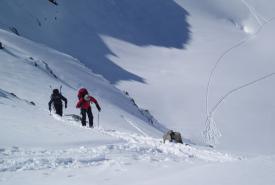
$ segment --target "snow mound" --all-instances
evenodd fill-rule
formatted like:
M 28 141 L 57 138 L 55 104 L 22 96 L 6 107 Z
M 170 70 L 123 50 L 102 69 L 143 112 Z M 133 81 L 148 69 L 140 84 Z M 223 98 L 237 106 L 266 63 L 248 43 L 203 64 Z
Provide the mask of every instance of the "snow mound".
M 181 162 L 198 161 L 198 160 L 210 162 L 226 162 L 239 160 L 241 158 L 207 149 L 194 146 L 189 146 L 178 144 L 163 144 L 161 140 L 143 136 L 136 134 L 123 133 L 116 131 L 111 131 L 100 129 L 96 129 L 98 132 L 115 137 L 119 138 L 127 142 L 124 143 L 103 145 L 94 147 L 83 146 L 76 148 L 68 148 L 59 150 L 57 149 L 27 149 L 15 147 L 7 148 L 0 148 L 0 155 L 1 159 L 0 164 L 0 172 L 12 171 L 33 170 L 64 168 L 80 168 L 105 164 L 111 165 L 115 163 L 119 164 L 129 160 L 156 162 L 170 161 Z

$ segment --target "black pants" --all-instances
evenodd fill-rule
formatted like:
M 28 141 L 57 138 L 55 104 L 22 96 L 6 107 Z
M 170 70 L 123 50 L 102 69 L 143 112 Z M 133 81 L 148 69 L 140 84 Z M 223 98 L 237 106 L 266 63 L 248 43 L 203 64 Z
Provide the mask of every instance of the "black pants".
M 86 114 L 88 115 L 89 123 L 89 127 L 93 127 L 93 115 L 91 109 L 91 107 L 87 109 L 81 109 L 82 121 L 81 119 L 82 126 L 86 126 Z
M 63 106 L 58 104 L 56 105 L 54 105 L 55 110 L 56 114 L 60 115 L 61 117 L 63 114 Z

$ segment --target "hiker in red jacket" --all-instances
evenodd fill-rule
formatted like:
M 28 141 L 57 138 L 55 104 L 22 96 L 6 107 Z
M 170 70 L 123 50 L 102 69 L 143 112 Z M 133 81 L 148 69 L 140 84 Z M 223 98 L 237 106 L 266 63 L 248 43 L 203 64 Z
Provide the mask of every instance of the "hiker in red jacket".
M 101 108 L 98 103 L 96 99 L 88 94 L 88 91 L 84 88 L 83 88 L 79 90 L 78 95 L 79 100 L 76 106 L 76 107 L 81 109 L 82 120 L 81 118 L 81 120 L 82 126 L 86 126 L 86 114 L 88 114 L 89 122 L 89 127 L 92 128 L 93 128 L 93 116 L 90 103 L 95 103 L 96 107 L 97 107 L 98 111 L 101 111 Z

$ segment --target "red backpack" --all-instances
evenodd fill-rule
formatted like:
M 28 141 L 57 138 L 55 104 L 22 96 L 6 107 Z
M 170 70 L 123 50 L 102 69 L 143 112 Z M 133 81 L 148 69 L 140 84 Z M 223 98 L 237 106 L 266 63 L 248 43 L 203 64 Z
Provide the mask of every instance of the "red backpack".
M 78 93 L 78 97 L 79 99 L 83 98 L 87 93 L 88 95 L 88 92 L 86 88 L 83 88 L 79 89 Z

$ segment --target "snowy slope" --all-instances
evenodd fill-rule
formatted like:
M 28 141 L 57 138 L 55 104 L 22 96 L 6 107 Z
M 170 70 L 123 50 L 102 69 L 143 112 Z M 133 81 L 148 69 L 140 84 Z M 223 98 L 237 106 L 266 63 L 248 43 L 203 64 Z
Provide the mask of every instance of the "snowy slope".
M 172 167 L 178 163 L 185 164 L 190 162 L 190 166 L 201 164 L 229 162 L 243 160 L 240 157 L 216 151 L 208 147 L 192 145 L 170 144 L 163 144 L 160 138 L 161 132 L 157 128 L 147 123 L 145 118 L 133 104 L 130 99 L 103 79 L 93 74 L 75 59 L 67 55 L 58 52 L 54 50 L 1 30 L 0 35 L 6 49 L 0 51 L 1 62 L 0 119 L 1 126 L 0 147 L 0 182 L 4 184 L 17 184 L 19 180 L 23 184 L 55 183 L 61 180 L 59 173 L 67 173 L 67 177 L 72 177 L 80 175 L 79 171 L 92 171 L 98 169 L 105 171 L 111 179 L 115 179 L 113 172 L 123 172 L 128 166 L 132 176 L 139 170 L 146 169 L 147 167 L 154 168 L 154 163 L 158 164 L 165 163 Z M 50 93 L 49 86 L 64 85 L 63 93 L 71 102 L 65 113 L 78 113 L 73 104 L 75 100 L 76 87 L 81 81 L 89 83 L 88 87 L 99 100 L 103 109 L 99 128 L 92 129 L 80 127 L 80 123 L 48 114 L 47 107 L 48 96 L 44 92 Z M 94 180 L 102 181 L 102 174 L 98 177 L 87 175 Z M 76 180 L 84 185 L 89 181 Z M 77 71 L 82 73 L 77 76 L 71 75 Z M 50 178 L 45 181 L 41 175 Z M 117 183 L 125 183 L 122 178 Z M 68 168 L 73 171 L 68 172 Z M 74 181 L 68 182 L 74 184 Z
M 273 2 L 235 1 L 226 2 L 213 0 L 205 1 L 179 1 L 178 3 L 190 13 L 188 20 L 191 26 L 191 41 L 185 49 L 170 48 L 153 46 L 141 47 L 128 42 L 110 37 L 105 37 L 104 40 L 116 56 L 109 56 L 111 60 L 145 79 L 147 83 L 143 84 L 135 82 L 123 81 L 119 83 L 118 88 L 129 90 L 142 106 L 148 107 L 157 118 L 168 127 L 181 130 L 182 133 L 193 140 L 210 142 L 220 148 L 242 152 L 263 153 L 267 154 L 274 153 L 274 118 L 273 114 L 275 105 L 273 99 L 274 89 L 272 85 L 274 78 L 274 53 L 271 48 L 274 42 L 273 36 L 274 30 L 274 13 L 270 8 L 275 6 Z M 202 137 L 206 130 L 206 137 Z M 261 9 L 257 8 L 261 4 Z M 264 133 L 264 137 L 260 136 Z
M 226 2 L 216 0 L 180 1 L 160 1 L 152 0 L 144 2 L 136 1 L 105 1 L 95 0 L 83 3 L 78 1 L 60 1 L 58 7 L 44 0 L 23 2 L 19 0 L 10 1 L 2 0 L 0 5 L 1 10 L 0 25 L 3 29 L 10 30 L 15 27 L 20 35 L 42 43 L 69 54 L 78 59 L 94 72 L 101 75 L 111 83 L 116 83 L 121 90 L 126 90 L 134 97 L 138 104 L 151 112 L 166 127 L 181 131 L 188 138 L 200 143 L 205 142 L 217 145 L 221 148 L 243 152 L 264 153 L 274 153 L 273 125 L 272 108 L 274 104 L 269 101 L 272 97 L 272 87 L 269 82 L 262 81 L 232 94 L 241 94 L 231 102 L 229 110 L 219 111 L 225 106 L 222 102 L 217 110 L 213 111 L 221 98 L 234 89 L 272 73 L 274 54 L 269 48 L 273 44 L 272 35 L 274 22 L 270 20 L 275 16 L 273 11 L 274 3 L 269 1 L 237 0 Z M 248 97 L 246 91 L 255 92 L 260 89 L 266 89 L 263 96 L 252 94 Z M 256 137 L 259 127 L 266 133 L 266 138 Z M 208 118 L 212 119 L 211 126 L 206 124 Z M 272 61 L 262 64 L 262 58 Z M 207 128 L 208 140 L 203 134 Z M 258 148 L 260 143 L 266 143 L 263 147 Z M 237 135 L 236 140 L 232 140 L 232 135 Z M 244 76 L 243 70 L 251 74 Z M 266 108 L 267 101 L 270 107 Z M 242 138 L 246 131 L 246 137 Z
M 111 82 L 115 83 L 121 80 L 130 80 L 144 82 L 143 78 L 128 71 L 122 68 L 106 58 L 106 55 L 111 55 L 113 54 L 102 40 L 100 35 L 107 35 L 134 43 L 140 45 L 165 45 L 168 47 L 182 47 L 182 43 L 188 42 L 190 36 L 186 20 L 187 12 L 173 1 L 159 0 L 150 0 L 142 2 L 137 0 L 131 1 L 124 0 L 106 1 L 97 0 L 89 1 L 67 1 L 61 0 L 57 7 L 45 0 L 31 0 L 27 2 L 20 0 L 8 1 L 10 0 L 2 0 L 0 3 L 0 27 L 7 30 L 12 28 L 16 28 L 19 34 L 30 39 L 47 45 L 77 58 L 96 73 L 102 75 Z M 184 27 L 178 27 L 179 24 L 184 25 Z M 173 34 L 166 34 L 171 31 Z
M 257 185 L 262 184 L 273 185 L 275 181 L 274 144 L 275 119 L 274 114 L 274 54 L 273 50 L 275 22 L 274 17 L 275 2 L 265 0 L 234 0 L 230 1 L 210 0 L 157 0 L 139 1 L 115 0 L 69 1 L 59 0 L 59 5 L 55 6 L 45 0 L 0 0 L 0 40 L 6 48 L 0 52 L 0 184 L 130 184 L 166 184 L 172 182 L 176 184 L 242 184 Z M 77 89 L 85 85 L 103 108 L 100 114 L 100 126 L 92 130 L 80 127 L 80 123 L 53 115 L 49 115 L 47 105 L 52 88 L 61 86 L 63 94 L 69 99 L 69 108 L 65 110 L 65 114 L 80 114 L 75 107 Z M 190 145 L 163 144 L 161 138 L 162 132 L 168 128 L 179 130 Z M 143 110 L 134 105 L 130 97 L 124 95 L 121 90 L 127 90 L 139 106 L 150 110 L 157 120 L 151 125 Z M 98 122 L 97 111 L 93 106 L 96 126 Z M 206 143 L 215 145 L 215 149 L 206 146 Z M 17 32 L 20 36 L 10 32 Z
M 263 64 L 257 58 L 274 58 L 273 54 L 268 47 L 274 42 L 270 39 L 263 43 L 261 35 L 271 39 L 274 24 L 271 20 L 274 16 L 273 9 L 274 3 L 268 1 L 236 0 L 225 2 L 216 0 L 180 1 L 162 1 L 150 0 L 145 2 L 135 1 L 105 1 L 95 0 L 87 2 L 71 1 L 60 1 L 57 7 L 47 1 L 31 1 L 25 2 L 18 0 L 11 1 L 3 0 L 0 5 L 1 10 L 0 25 L 3 29 L 10 30 L 16 28 L 19 34 L 32 40 L 40 42 L 71 55 L 78 59 L 94 72 L 101 75 L 111 83 L 116 83 L 121 90 L 126 90 L 137 100 L 138 104 L 151 112 L 166 127 L 181 131 L 187 137 L 198 143 L 205 142 L 216 145 L 220 148 L 245 152 L 262 153 L 274 153 L 272 132 L 267 132 L 274 130 L 272 117 L 264 121 L 264 127 L 260 122 L 273 112 L 271 108 L 264 112 L 266 103 L 271 98 L 265 95 L 257 98 L 252 94 L 248 100 L 246 96 L 245 88 L 238 92 L 244 93 L 230 106 L 244 105 L 238 109 L 231 108 L 225 112 L 216 113 L 215 106 L 226 94 L 238 87 L 262 77 L 272 72 L 266 70 L 273 68 L 273 63 Z M 263 132 L 268 134 L 266 138 L 255 137 L 260 127 L 263 128 Z M 251 74 L 244 76 L 242 71 L 246 70 L 248 61 L 254 64 L 249 66 Z M 253 128 L 243 140 L 243 134 L 251 124 Z M 249 86 L 254 93 L 260 87 L 254 86 Z M 261 89 L 266 89 L 271 86 L 267 84 L 262 86 L 261 80 Z M 234 67 L 241 61 L 243 62 L 236 71 Z M 237 135 L 239 139 L 231 140 L 233 134 Z M 257 147 L 261 143 L 268 143 L 262 148 Z M 251 114 L 255 115 L 256 119 L 249 118 Z M 85 82 L 73 86 L 80 87 Z M 208 119 L 213 121 L 206 125 Z M 224 107 L 221 102 L 219 109 Z M 233 71 L 235 78 L 231 78 Z M 208 138 L 202 135 L 208 129 L 205 134 Z M 257 143 L 252 146 L 248 143 Z M 269 90 L 269 96 L 273 94 Z M 256 109 L 250 110 L 251 106 Z M 252 44 L 253 40 L 258 42 Z M 223 74 L 219 75 L 218 70 Z M 255 49 L 256 45 L 260 49 Z M 267 32 L 271 34 L 262 34 Z M 248 55 L 243 53 L 252 53 Z
M 3 106 L 4 115 L 11 119 L 3 123 L 8 125 L 16 120 L 20 121 L 18 124 L 23 125 L 21 121 L 28 123 L 31 117 L 37 120 L 28 124 L 35 124 L 40 125 L 39 120 L 49 119 L 47 104 L 52 90 L 49 86 L 56 87 L 63 85 L 63 91 L 69 102 L 69 107 L 64 114 L 79 114 L 79 110 L 75 109 L 77 89 L 83 86 L 87 87 L 92 95 L 96 97 L 102 106 L 103 110 L 101 114 L 101 125 L 108 129 L 108 128 L 131 131 L 135 133 L 140 131 L 126 121 L 131 120 L 147 134 L 161 135 L 159 131 L 146 123 L 148 121 L 133 104 L 130 99 L 117 89 L 113 87 L 101 77 L 97 76 L 92 73 L 75 59 L 51 49 L 36 44 L 7 32 L 1 31 L 1 39 L 5 44 L 5 49 L 0 51 L 2 60 L 1 65 L 1 90 L 14 94 L 19 98 L 33 102 L 37 105 L 29 108 L 30 110 L 17 114 L 17 109 L 6 110 Z M 49 121 L 43 121 L 40 126 L 42 131 Z M 97 114 L 94 108 L 95 124 L 97 124 Z M 26 116 L 26 119 L 21 119 L 20 116 Z M 1 144 L 7 144 L 3 139 Z M 23 132 L 19 128 L 17 132 Z M 33 133 L 38 135 L 38 133 Z

